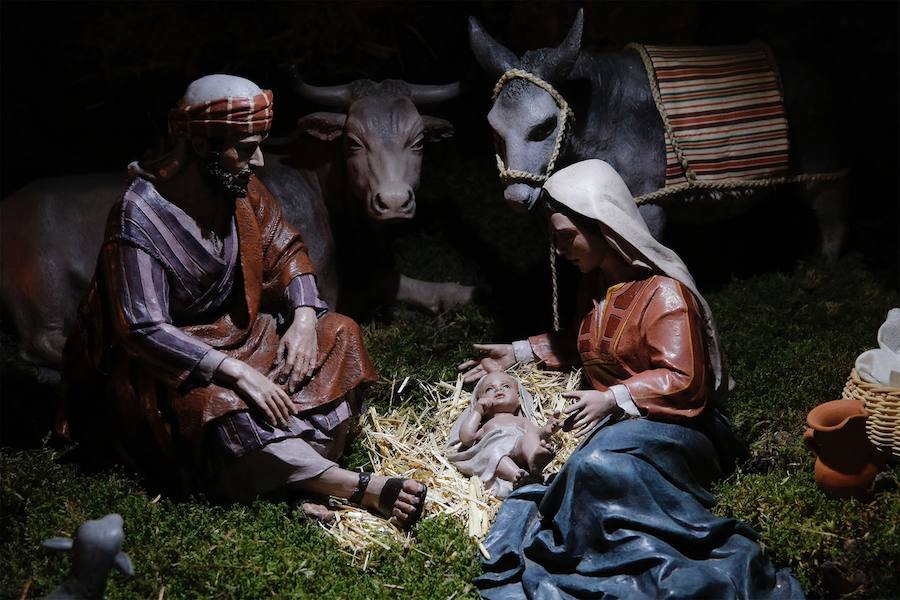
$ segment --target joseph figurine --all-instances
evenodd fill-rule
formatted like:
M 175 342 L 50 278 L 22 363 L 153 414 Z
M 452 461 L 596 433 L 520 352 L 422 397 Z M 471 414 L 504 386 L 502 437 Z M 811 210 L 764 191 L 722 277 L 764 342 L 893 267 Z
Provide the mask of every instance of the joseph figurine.
M 343 452 L 349 419 L 359 412 L 361 387 L 378 379 L 356 322 L 331 311 L 319 297 L 313 265 L 296 230 L 284 218 L 278 203 L 252 172 L 264 163 L 260 146 L 273 120 L 272 94 L 246 79 L 227 75 L 210 75 L 193 82 L 169 117 L 172 151 L 146 164 L 131 163 L 132 183 L 110 213 L 96 272 L 66 350 L 70 389 L 66 423 L 74 437 L 110 440 L 118 458 L 145 473 L 184 489 L 202 489 L 235 501 L 271 494 L 301 501 L 305 513 L 328 522 L 334 515 L 322 502 L 328 495 L 348 499 L 410 528 L 421 514 L 427 488 L 413 480 L 343 470 L 335 462 Z

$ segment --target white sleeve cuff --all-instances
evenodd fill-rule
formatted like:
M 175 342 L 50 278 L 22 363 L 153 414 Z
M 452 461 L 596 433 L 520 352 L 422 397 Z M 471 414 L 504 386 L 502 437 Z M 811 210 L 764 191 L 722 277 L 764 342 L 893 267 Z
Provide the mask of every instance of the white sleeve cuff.
M 512 345 L 516 361 L 519 363 L 526 363 L 535 362 L 537 357 L 535 355 L 528 340 L 522 340 L 514 341 Z
M 190 376 L 193 383 L 200 385 L 207 385 L 212 382 L 215 373 L 221 364 L 228 356 L 212 347 L 201 359 L 196 366 Z
M 638 417 L 642 416 L 640 410 L 634 402 L 627 388 L 624 385 L 618 384 L 608 388 L 613 393 L 616 403 L 625 413 L 631 417 Z

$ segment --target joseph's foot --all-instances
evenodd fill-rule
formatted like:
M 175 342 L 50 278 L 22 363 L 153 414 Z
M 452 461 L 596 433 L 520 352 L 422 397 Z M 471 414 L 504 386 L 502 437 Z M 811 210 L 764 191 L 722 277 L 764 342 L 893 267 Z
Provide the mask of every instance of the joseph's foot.
M 400 527 L 405 529 L 411 527 L 418 519 L 424 507 L 425 496 L 427 489 L 425 485 L 413 479 L 388 478 L 383 476 L 373 475 L 365 491 L 362 503 L 364 507 L 375 510 L 386 518 L 394 517 Z

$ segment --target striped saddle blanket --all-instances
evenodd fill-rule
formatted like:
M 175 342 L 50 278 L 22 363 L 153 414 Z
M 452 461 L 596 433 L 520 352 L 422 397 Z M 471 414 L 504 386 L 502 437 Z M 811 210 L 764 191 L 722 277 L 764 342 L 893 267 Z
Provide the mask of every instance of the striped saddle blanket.
M 651 83 L 658 91 L 656 102 L 666 130 L 666 187 L 683 186 L 691 182 L 756 179 L 784 175 L 789 171 L 788 127 L 780 81 L 773 58 L 765 44 L 754 43 L 749 45 L 716 47 L 677 47 L 630 45 L 641 53 Z

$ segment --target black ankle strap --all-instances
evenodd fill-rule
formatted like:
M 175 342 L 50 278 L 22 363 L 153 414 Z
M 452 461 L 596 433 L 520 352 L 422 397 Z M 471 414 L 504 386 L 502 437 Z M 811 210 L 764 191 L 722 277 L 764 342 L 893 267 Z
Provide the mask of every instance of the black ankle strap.
M 355 491 L 348 499 L 348 501 L 354 504 L 361 504 L 366 489 L 373 474 L 366 472 L 360 472 L 358 476 L 358 483 Z

